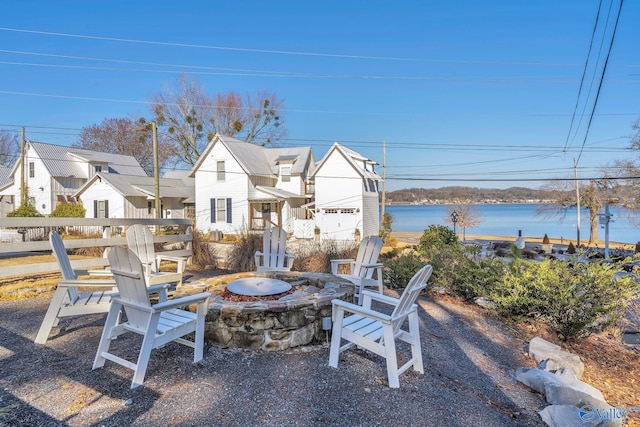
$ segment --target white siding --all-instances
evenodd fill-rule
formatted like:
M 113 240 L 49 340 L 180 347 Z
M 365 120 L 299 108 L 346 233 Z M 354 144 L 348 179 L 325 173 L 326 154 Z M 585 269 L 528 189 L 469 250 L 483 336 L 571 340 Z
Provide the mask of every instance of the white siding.
M 108 201 L 108 218 L 127 218 L 128 213 L 125 209 L 125 200 L 123 196 L 115 191 L 106 181 L 97 180 L 81 194 L 81 201 L 86 211 L 85 218 L 94 218 L 94 201 L 101 201 L 105 200 Z
M 206 233 L 215 230 L 230 234 L 240 233 L 248 225 L 248 211 L 249 181 L 247 175 L 223 144 L 217 142 L 195 173 L 196 208 L 196 229 Z M 232 223 L 220 222 L 211 223 L 211 209 L 210 202 L 212 198 L 232 198 Z M 225 160 L 225 181 L 217 181 L 217 162 Z

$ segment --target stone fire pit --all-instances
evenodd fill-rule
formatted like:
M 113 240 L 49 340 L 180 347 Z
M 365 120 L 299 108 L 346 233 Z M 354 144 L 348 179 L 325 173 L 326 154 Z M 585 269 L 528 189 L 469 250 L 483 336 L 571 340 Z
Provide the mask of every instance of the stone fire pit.
M 246 348 L 271 351 L 282 350 L 324 340 L 326 332 L 322 330 L 322 318 L 331 317 L 331 300 L 335 298 L 352 301 L 354 288 L 352 284 L 346 280 L 330 274 L 297 272 L 275 272 L 265 273 L 247 272 L 214 277 L 202 281 L 213 295 L 210 299 L 209 309 L 205 322 L 205 340 L 229 347 Z M 223 296 L 229 283 L 235 280 L 247 278 L 269 278 L 282 280 L 292 285 L 291 291 L 276 297 L 276 300 L 234 301 L 227 300 Z

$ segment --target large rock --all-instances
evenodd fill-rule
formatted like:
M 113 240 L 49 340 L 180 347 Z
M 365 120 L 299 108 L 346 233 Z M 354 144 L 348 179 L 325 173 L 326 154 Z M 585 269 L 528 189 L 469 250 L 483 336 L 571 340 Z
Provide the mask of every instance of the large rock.
M 603 408 L 607 405 L 601 392 L 593 386 L 573 378 L 559 375 L 540 369 L 518 368 L 516 372 L 516 379 L 531 388 L 545 395 L 548 403 L 560 405 L 572 405 L 578 407 L 585 405 L 590 405 L 597 408 Z
M 549 342 L 539 337 L 534 337 L 529 344 L 529 354 L 538 364 L 538 368 L 565 376 L 566 375 L 572 376 L 578 379 L 582 378 L 584 371 L 584 365 L 579 356 L 562 350 L 560 346 Z

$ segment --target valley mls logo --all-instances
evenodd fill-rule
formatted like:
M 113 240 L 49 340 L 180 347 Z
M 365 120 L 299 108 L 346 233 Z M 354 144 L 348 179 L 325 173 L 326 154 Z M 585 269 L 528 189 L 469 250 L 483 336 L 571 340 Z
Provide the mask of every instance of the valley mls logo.
M 622 419 L 623 420 L 627 417 L 628 410 L 624 408 L 611 407 L 607 409 L 597 409 L 590 405 L 585 405 L 579 408 L 579 414 L 581 421 L 586 422 L 592 421 L 597 417 L 602 420 Z

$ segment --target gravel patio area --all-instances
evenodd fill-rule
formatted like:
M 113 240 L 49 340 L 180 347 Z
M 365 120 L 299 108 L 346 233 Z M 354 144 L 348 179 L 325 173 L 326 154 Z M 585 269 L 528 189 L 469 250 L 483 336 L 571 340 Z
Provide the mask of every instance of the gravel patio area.
M 32 343 L 49 302 L 49 297 L 0 302 L 0 425 L 23 426 L 113 426 L 204 425 L 253 426 L 262 425 L 295 426 L 357 425 L 368 426 L 543 426 L 536 410 L 545 405 L 543 397 L 515 381 L 510 375 L 519 366 L 534 366 L 524 351 L 524 343 L 508 334 L 500 322 L 489 317 L 478 307 L 463 305 L 445 298 L 419 300 L 425 374 L 421 376 L 409 371 L 400 377 L 401 389 L 388 389 L 384 359 L 360 350 L 345 351 L 337 370 L 328 367 L 329 346 L 325 343 L 284 352 L 260 352 L 206 345 L 204 360 L 192 365 L 192 349 L 172 343 L 153 352 L 144 385 L 130 391 L 132 371 L 108 362 L 103 369 L 91 370 L 105 315 L 83 316 L 61 322 L 45 346 Z M 138 338 L 124 336 L 116 341 L 117 346 L 124 349 L 139 345 Z

